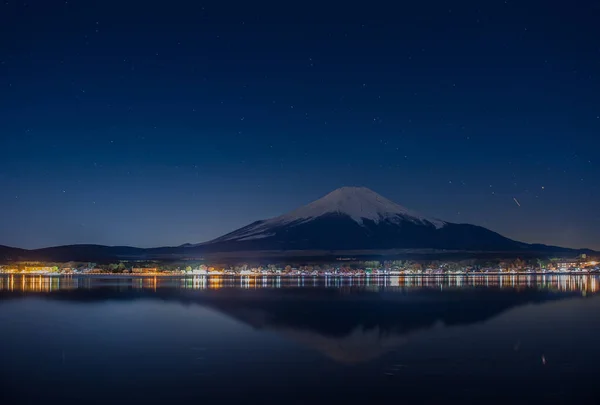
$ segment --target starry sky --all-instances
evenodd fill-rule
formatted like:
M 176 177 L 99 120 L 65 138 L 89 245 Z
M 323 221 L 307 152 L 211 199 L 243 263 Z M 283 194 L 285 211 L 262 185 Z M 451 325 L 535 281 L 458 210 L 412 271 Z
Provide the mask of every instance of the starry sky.
M 1 0 L 0 9 L 0 208 L 0 244 L 30 248 L 76 243 L 92 243 L 148 247 L 203 242 L 258 219 L 275 216 L 312 201 L 341 186 L 363 185 L 409 208 L 447 221 L 479 224 L 518 240 L 600 250 L 600 3 L 593 1 L 530 1 L 526 0 L 378 2 L 116 1 Z

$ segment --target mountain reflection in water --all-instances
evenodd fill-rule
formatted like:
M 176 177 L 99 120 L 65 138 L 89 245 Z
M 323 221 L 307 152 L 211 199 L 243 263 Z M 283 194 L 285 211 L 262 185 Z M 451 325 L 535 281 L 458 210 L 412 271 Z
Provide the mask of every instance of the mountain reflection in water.
M 400 278 L 372 279 L 160 277 L 57 277 L 0 275 L 0 322 L 3 338 L 0 354 L 1 404 L 59 403 L 64 404 L 238 404 L 242 403 L 297 404 L 336 403 L 354 404 L 423 403 L 594 403 L 600 351 L 596 343 L 600 332 L 598 280 L 595 276 Z
M 332 280 L 312 278 L 208 278 L 204 277 L 184 278 L 53 277 L 12 275 L 0 278 L 0 299 L 7 300 L 32 295 L 46 299 L 72 302 L 82 304 L 98 302 L 135 300 L 154 300 L 177 303 L 188 306 L 197 305 L 211 309 L 256 329 L 270 332 L 315 350 L 340 363 L 353 364 L 372 360 L 435 328 L 469 325 L 484 322 L 516 307 L 590 295 L 598 291 L 598 279 L 591 276 L 528 276 L 429 278 L 392 278 L 388 279 Z

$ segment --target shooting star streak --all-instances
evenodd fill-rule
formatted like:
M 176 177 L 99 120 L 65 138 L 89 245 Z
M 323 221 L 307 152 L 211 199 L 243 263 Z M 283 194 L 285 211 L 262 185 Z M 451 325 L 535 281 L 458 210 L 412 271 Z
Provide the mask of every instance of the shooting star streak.
M 513 199 L 518 206 L 521 207 L 521 205 L 518 200 L 514 197 L 513 198 Z

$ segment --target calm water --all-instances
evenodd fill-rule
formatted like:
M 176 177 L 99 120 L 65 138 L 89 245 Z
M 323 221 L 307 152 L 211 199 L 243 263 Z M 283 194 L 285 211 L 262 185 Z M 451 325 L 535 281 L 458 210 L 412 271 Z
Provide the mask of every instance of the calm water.
M 0 276 L 0 319 L 2 342 L 0 349 L 0 402 L 8 404 L 31 403 L 89 404 L 208 403 L 229 404 L 258 403 L 310 404 L 319 403 L 436 403 L 459 400 L 463 403 L 573 403 L 584 400 L 595 402 L 600 374 L 600 279 L 589 276 L 473 278 L 350 280 L 251 278 L 246 279 L 198 278 L 101 278 Z

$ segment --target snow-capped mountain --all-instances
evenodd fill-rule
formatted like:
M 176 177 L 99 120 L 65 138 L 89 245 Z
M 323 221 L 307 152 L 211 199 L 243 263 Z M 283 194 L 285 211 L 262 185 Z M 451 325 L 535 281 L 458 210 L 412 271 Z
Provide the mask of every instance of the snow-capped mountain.
M 439 251 L 458 251 L 470 254 L 476 253 L 502 252 L 511 255 L 519 255 L 523 253 L 548 254 L 597 254 L 590 250 L 582 249 L 578 250 L 535 244 L 528 244 L 514 241 L 482 227 L 466 224 L 456 224 L 425 216 L 401 206 L 364 187 L 343 187 L 328 194 L 322 198 L 288 213 L 274 218 L 258 221 L 208 242 L 170 247 L 160 247 L 147 249 L 123 246 L 80 245 L 60 246 L 30 250 L 0 246 L 0 260 L 85 261 L 103 261 L 145 259 L 171 260 L 186 257 L 197 257 L 209 254 L 233 253 L 233 257 L 256 257 L 258 251 L 260 257 L 266 257 L 274 251 L 303 251 L 303 257 L 314 253 L 315 257 L 327 256 L 333 251 L 365 251 L 358 255 L 365 255 L 367 251 L 377 251 L 391 249 L 408 249 L 415 253 L 444 253 Z
M 406 221 L 416 224 L 438 228 L 443 227 L 446 223 L 437 219 L 429 218 L 408 209 L 387 199 L 365 187 L 342 187 L 331 192 L 320 199 L 286 214 L 266 220 L 256 222 L 239 230 L 223 236 L 212 242 L 236 240 L 240 241 L 267 238 L 274 235 L 273 230 L 283 226 L 288 225 L 296 227 L 329 215 L 347 216 L 359 225 L 365 226 L 368 221 L 376 224 L 386 221 L 399 224 Z
M 409 221 L 419 224 L 430 225 L 440 228 L 446 224 L 442 221 L 426 217 L 399 205 L 364 187 L 342 187 L 313 202 L 290 213 L 273 219 L 287 223 L 297 221 L 309 221 L 328 214 L 336 214 L 347 215 L 359 224 L 363 225 L 363 220 L 369 220 L 377 223 L 381 221 L 390 221 L 394 222 Z
M 514 241 L 481 227 L 465 224 L 455 224 L 422 215 L 406 208 L 364 187 L 342 187 L 311 203 L 288 213 L 274 218 L 258 221 L 204 244 L 212 250 L 340 250 L 405 248 L 410 249 L 494 250 L 509 250 L 522 249 L 526 244 Z

